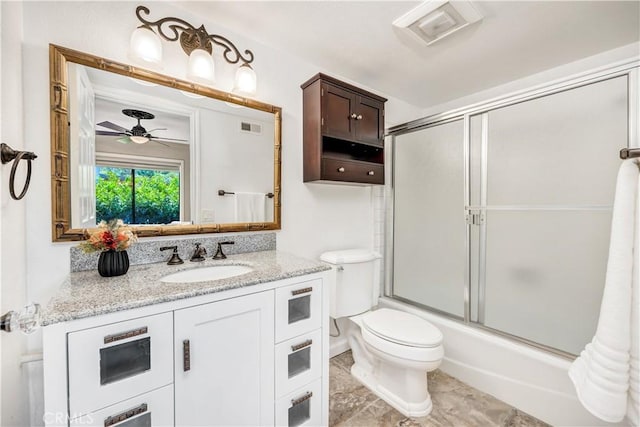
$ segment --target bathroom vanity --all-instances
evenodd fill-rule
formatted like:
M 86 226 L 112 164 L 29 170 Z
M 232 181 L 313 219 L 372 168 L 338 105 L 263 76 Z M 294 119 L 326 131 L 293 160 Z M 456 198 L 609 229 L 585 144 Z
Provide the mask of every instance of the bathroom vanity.
M 125 276 L 103 279 L 94 271 L 72 273 L 45 310 L 43 321 L 45 420 L 46 426 L 75 425 L 131 427 L 135 426 L 198 425 L 328 425 L 328 287 L 325 283 L 327 266 L 274 251 L 229 255 L 227 260 L 168 266 L 163 263 L 133 266 Z M 231 277 L 208 280 L 205 272 L 229 265 L 250 267 L 252 271 Z M 205 275 L 192 282 L 176 282 L 175 273 L 201 268 Z M 174 276 L 170 281 L 162 281 L 168 275 Z

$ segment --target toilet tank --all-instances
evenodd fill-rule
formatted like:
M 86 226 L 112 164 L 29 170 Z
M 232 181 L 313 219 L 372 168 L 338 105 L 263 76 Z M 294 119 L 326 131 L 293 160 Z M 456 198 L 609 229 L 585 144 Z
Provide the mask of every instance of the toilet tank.
M 351 316 L 370 310 L 377 302 L 374 293 L 374 287 L 380 255 L 369 250 L 361 249 L 343 250 L 326 252 L 319 256 L 321 260 L 332 265 L 332 273 L 333 279 L 330 285 L 330 317 L 337 318 Z

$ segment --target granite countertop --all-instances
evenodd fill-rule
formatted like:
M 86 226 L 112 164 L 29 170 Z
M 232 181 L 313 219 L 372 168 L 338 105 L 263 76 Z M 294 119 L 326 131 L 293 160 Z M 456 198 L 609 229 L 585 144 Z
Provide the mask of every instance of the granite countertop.
M 172 266 L 161 263 L 131 266 L 127 274 L 122 276 L 106 278 L 100 276 L 96 270 L 71 273 L 43 311 L 41 322 L 43 326 L 166 302 L 218 292 L 329 270 L 328 265 L 275 251 L 256 252 L 231 255 L 225 260 L 214 260 L 209 257 L 204 261 L 197 263 L 186 261 L 182 265 Z M 188 283 L 164 283 L 159 280 L 166 275 L 184 270 L 210 267 L 219 265 L 244 265 L 252 267 L 254 271 L 238 276 L 211 281 Z

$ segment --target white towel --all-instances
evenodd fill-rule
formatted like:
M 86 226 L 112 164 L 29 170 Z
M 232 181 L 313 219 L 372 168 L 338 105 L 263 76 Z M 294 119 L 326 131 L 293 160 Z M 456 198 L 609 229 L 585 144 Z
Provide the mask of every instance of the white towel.
M 266 204 L 266 193 L 235 192 L 235 222 L 265 222 Z
M 611 230 L 611 236 L 605 284 L 596 333 L 591 343 L 587 345 L 569 369 L 569 375 L 574 384 L 579 399 L 585 408 L 600 419 L 610 422 L 622 421 L 626 415 L 634 425 L 638 425 L 639 400 L 639 348 L 640 342 L 638 326 L 640 297 L 639 293 L 640 257 L 640 203 L 639 164 L 635 158 L 624 161 L 618 174 Z

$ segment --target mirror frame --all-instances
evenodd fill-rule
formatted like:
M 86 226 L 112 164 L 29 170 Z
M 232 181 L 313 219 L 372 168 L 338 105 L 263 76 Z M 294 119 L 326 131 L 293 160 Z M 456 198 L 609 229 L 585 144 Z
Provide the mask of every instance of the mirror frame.
M 274 142 L 274 221 L 261 223 L 237 223 L 182 225 L 132 226 L 133 231 L 140 237 L 269 230 L 281 230 L 281 131 L 282 109 L 276 106 L 160 74 L 155 72 L 55 45 L 49 44 L 50 93 L 51 179 L 51 200 L 52 238 L 54 242 L 85 240 L 91 229 L 71 228 L 71 196 L 69 142 L 68 80 L 67 63 L 71 62 L 193 93 L 219 100 L 274 114 L 275 123 Z

